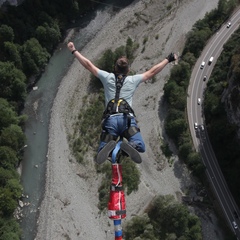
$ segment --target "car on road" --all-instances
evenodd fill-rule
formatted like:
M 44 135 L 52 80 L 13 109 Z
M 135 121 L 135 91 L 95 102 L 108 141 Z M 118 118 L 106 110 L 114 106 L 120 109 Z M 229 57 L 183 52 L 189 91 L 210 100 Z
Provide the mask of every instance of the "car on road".
M 229 28 L 231 26 L 231 22 L 228 22 L 227 24 L 227 28 Z
M 203 69 L 205 65 L 205 64 L 204 60 L 201 64 L 200 69 Z
M 195 127 L 193 128 L 198 129 L 198 125 L 195 121 L 194 126 Z
M 207 77 L 206 74 L 203 78 L 203 81 L 206 81 Z
M 238 227 L 235 221 L 233 221 L 232 224 L 234 228 L 234 229 L 238 229 Z
M 202 131 L 204 131 L 204 125 L 200 125 L 201 132 Z
M 197 104 L 200 105 L 201 103 L 201 98 L 198 98 L 197 100 Z
M 209 60 L 208 64 L 209 64 L 210 66 L 213 61 L 214 57 L 212 55 Z

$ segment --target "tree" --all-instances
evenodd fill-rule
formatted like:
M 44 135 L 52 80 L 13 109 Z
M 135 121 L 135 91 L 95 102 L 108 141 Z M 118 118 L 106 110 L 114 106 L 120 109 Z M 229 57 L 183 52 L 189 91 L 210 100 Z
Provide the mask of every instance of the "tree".
M 5 61 L 9 61 L 14 63 L 15 67 L 19 69 L 22 69 L 22 62 L 21 57 L 19 51 L 19 46 L 13 43 L 9 42 L 4 42 L 4 49 Z
M 0 136 L 0 143 L 2 146 L 6 146 L 10 147 L 16 151 L 17 152 L 24 146 L 25 138 L 25 136 L 21 128 L 17 125 L 12 124 L 8 127 L 3 129 Z
M 4 168 L 0 166 L 0 187 L 5 187 L 7 183 L 10 179 L 15 179 L 19 180 L 20 178 L 18 172 L 12 169 L 4 169 Z
M 204 28 L 196 29 L 192 31 L 188 34 L 186 46 L 184 50 L 184 54 L 188 52 L 189 52 L 193 53 L 196 58 L 198 58 L 202 50 L 205 45 L 206 41 L 207 41 L 211 34 L 211 30 L 207 27 Z
M 17 206 L 17 201 L 15 200 L 14 199 L 12 195 L 13 195 L 10 189 L 8 188 L 1 188 L 0 186 L 0 217 L 3 216 L 8 217 L 12 215 Z
M 105 51 L 101 59 L 98 61 L 98 65 L 102 67 L 100 68 L 103 69 L 107 71 L 112 72 L 113 70 L 114 65 L 115 57 L 114 53 L 109 49 L 106 51 Z
M 188 85 L 189 80 L 191 72 L 189 63 L 182 61 L 177 66 L 171 69 L 171 75 L 169 81 L 174 81 L 180 86 L 185 88 L 183 89 L 186 89 Z
M 15 240 L 19 240 L 20 239 L 20 235 L 19 237 L 16 233 L 12 232 L 4 232 L 1 236 L 1 240 L 10 240 L 8 239 Z
M 14 179 L 9 179 L 7 182 L 6 186 L 5 187 L 11 191 L 12 195 L 12 197 L 16 200 L 17 200 L 21 197 L 22 191 L 23 190 L 21 185 L 19 181 L 20 180 Z
M 196 59 L 193 53 L 189 52 L 188 51 L 185 55 L 184 53 L 183 60 L 183 61 L 187 62 L 190 66 L 191 69 L 192 67 L 192 65 L 193 67 L 196 62 Z
M 1 46 L 4 42 L 8 41 L 11 42 L 13 42 L 14 38 L 14 33 L 13 29 L 10 26 L 3 24 L 0 27 L 0 42 Z
M 126 187 L 127 185 L 127 194 L 129 195 L 131 192 L 136 191 L 138 190 L 138 186 L 140 182 L 140 173 L 138 169 L 137 167 L 136 169 L 136 164 L 133 163 L 133 161 L 126 160 L 123 165 L 123 176 L 124 182 Z
M 19 224 L 12 218 L 4 219 L 0 217 L 0 231 L 1 235 L 0 239 L 3 240 L 19 240 L 21 236 L 21 230 Z
M 175 142 L 177 141 L 178 143 L 178 138 L 187 128 L 187 124 L 185 119 L 176 119 L 172 121 L 167 120 L 165 124 L 165 126 L 167 134 L 175 140 Z
M 36 37 L 42 46 L 46 46 L 44 47 L 49 51 L 47 52 L 52 52 L 52 51 L 54 47 L 59 41 L 61 37 L 61 33 L 58 25 L 56 21 L 52 21 L 52 23 L 50 24 L 45 23 L 41 26 L 38 26 L 36 30 Z
M 186 231 L 188 228 L 188 213 L 189 215 L 187 208 L 183 205 L 179 204 L 174 201 L 167 207 L 166 211 L 166 215 L 165 219 L 163 223 L 164 228 L 168 230 L 166 231 L 170 233 L 175 233 L 177 236 L 178 237 L 184 236 Z
M 200 222 L 197 216 L 191 214 L 188 210 L 186 206 L 179 203 L 175 201 L 174 197 L 171 195 L 167 195 L 163 196 L 159 195 L 153 201 L 149 208 L 148 214 L 150 221 L 154 228 L 155 235 L 159 237 L 158 239 L 195 239 L 194 236 L 201 236 Z M 203 239 L 199 237 L 198 240 Z M 178 238 L 173 238 L 176 236 Z M 191 229 L 191 231 L 188 230 Z
M 121 46 L 117 48 L 114 52 L 114 62 L 113 60 L 112 64 L 116 64 L 115 63 L 119 57 L 124 56 L 126 56 L 126 47 L 125 46 Z M 113 71 L 113 70 L 114 69 L 110 70 Z
M 168 103 L 170 108 L 174 108 L 180 110 L 184 110 L 186 105 L 186 91 L 184 87 L 180 86 L 173 80 L 169 80 L 164 86 L 164 96 L 166 99 Z
M 29 53 L 27 52 L 22 52 L 21 55 L 23 66 L 23 70 L 24 72 L 28 77 L 32 75 L 37 75 L 39 73 L 39 69 Z
M 1 98 L 0 99 L 0 131 L 4 128 L 8 127 L 11 124 L 18 124 L 18 118 L 17 114 L 13 109 L 13 108 L 5 99 Z
M 154 236 L 153 227 L 150 222 L 150 220 L 147 214 L 143 214 L 143 215 L 139 217 L 139 216 L 134 217 L 129 221 L 124 229 L 124 235 L 126 240 L 138 239 L 141 240 L 154 240 L 158 239 Z
M 25 42 L 21 48 L 23 67 L 25 73 L 25 70 L 28 76 L 40 73 L 41 70 L 44 69 L 44 68 L 47 63 L 50 56 L 46 49 L 41 46 L 39 42 L 36 38 L 31 38 Z
M 17 166 L 18 160 L 17 156 L 16 155 L 16 150 L 15 152 L 12 148 L 5 146 L 0 146 L 0 167 L 2 167 L 6 169 L 13 169 Z
M 128 37 L 126 45 L 126 55 L 130 62 L 133 60 L 133 42 L 131 38 L 129 37 Z
M 193 151 L 192 143 L 190 141 L 188 142 L 187 142 L 179 146 L 179 156 L 184 160 L 189 156 L 187 155 Z
M 0 62 L 0 90 L 1 88 L 0 94 L 0 98 L 4 98 L 8 100 L 9 101 L 18 102 L 22 102 L 25 100 L 26 94 L 26 77 L 23 73 L 23 72 L 19 70 L 15 67 L 13 63 L 9 62 Z

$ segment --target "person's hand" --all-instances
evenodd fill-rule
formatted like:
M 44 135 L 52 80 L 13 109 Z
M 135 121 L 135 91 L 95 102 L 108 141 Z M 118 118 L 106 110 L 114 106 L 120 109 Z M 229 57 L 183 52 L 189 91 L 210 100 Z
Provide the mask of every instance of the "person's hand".
M 173 53 L 171 53 L 165 58 L 170 62 L 177 60 L 177 55 Z
M 67 45 L 69 49 L 71 52 L 75 50 L 75 47 L 73 42 L 69 42 Z

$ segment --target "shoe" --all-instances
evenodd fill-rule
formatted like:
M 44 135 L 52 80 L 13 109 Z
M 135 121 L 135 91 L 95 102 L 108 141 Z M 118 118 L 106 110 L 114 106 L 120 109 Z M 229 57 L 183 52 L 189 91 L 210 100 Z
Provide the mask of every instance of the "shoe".
M 122 142 L 121 147 L 120 145 L 121 150 L 125 152 L 134 162 L 139 164 L 139 163 L 143 162 L 142 161 L 141 157 L 138 151 L 129 144 L 125 142 Z
M 113 140 L 110 141 L 99 151 L 95 160 L 98 164 L 101 164 L 107 160 L 109 155 L 114 148 L 115 148 L 116 144 L 117 143 Z

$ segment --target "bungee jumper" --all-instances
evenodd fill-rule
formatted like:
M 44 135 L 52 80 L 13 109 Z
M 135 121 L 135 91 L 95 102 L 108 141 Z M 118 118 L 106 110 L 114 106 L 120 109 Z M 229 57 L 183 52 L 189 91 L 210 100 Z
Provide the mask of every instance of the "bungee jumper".
M 103 85 L 105 97 L 105 110 L 103 114 L 102 131 L 100 138 L 100 143 L 97 156 L 95 160 L 98 164 L 101 164 L 107 160 L 110 155 L 111 157 L 112 169 L 112 179 L 110 189 L 110 194 L 108 204 L 108 217 L 114 221 L 115 240 L 122 240 L 122 232 L 121 219 L 126 218 L 126 206 L 125 197 L 122 184 L 122 167 L 120 163 L 121 156 L 127 154 L 134 162 L 140 164 L 142 160 L 139 152 L 145 152 L 145 145 L 135 119 L 135 115 L 132 106 L 132 100 L 134 92 L 141 82 L 144 82 L 160 72 L 168 63 L 176 60 L 177 56 L 173 53 L 169 54 L 167 58 L 163 60 L 144 73 L 130 76 L 128 74 L 130 70 L 128 59 L 124 56 L 118 58 L 115 64 L 113 73 L 107 72 L 96 67 L 91 61 L 86 58 L 77 50 L 76 50 L 73 42 L 69 42 L 68 47 L 72 54 L 77 58 L 81 65 L 91 72 L 95 77 L 99 78 Z
M 99 165 L 106 161 L 116 145 L 116 140 L 120 137 L 125 139 L 128 141 L 122 141 L 120 148 L 125 153 L 136 163 L 140 163 L 143 162 L 139 153 L 145 152 L 145 145 L 139 128 L 136 122 L 135 115 L 132 106 L 132 101 L 134 93 L 139 84 L 150 79 L 158 73 L 170 62 L 177 60 L 177 55 L 172 53 L 171 53 L 163 60 L 159 63 L 153 66 L 152 68 L 141 74 L 129 75 L 130 67 L 128 59 L 124 56 L 119 57 L 115 63 L 114 72 L 112 73 L 102 70 L 97 67 L 88 59 L 81 54 L 75 47 L 74 42 L 69 42 L 68 47 L 72 54 L 77 58 L 81 65 L 89 71 L 102 82 L 104 88 L 105 102 L 105 110 L 103 114 L 102 131 L 100 138 L 100 143 L 97 156 L 95 160 Z

